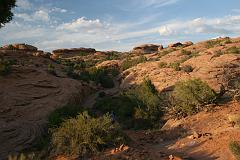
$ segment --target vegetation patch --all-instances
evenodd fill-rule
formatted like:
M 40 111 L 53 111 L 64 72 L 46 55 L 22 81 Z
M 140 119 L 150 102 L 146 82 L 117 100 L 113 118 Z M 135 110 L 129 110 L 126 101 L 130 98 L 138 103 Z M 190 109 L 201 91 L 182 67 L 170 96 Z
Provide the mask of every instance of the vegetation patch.
M 11 73 L 12 67 L 12 63 L 10 61 L 3 59 L 5 58 L 0 58 L 0 76 L 4 76 L 10 73 Z
M 125 138 L 120 128 L 116 123 L 112 123 L 112 120 L 109 114 L 106 114 L 100 117 L 96 118 L 90 116 L 87 112 L 80 113 L 76 118 L 72 118 L 65 121 L 61 124 L 59 128 L 52 130 L 52 136 L 51 141 L 52 149 L 52 153 L 56 155 L 57 154 L 71 155 L 77 156 L 80 158 L 91 156 L 91 155 L 108 147 L 115 147 L 121 144 L 125 144 Z
M 189 73 L 193 71 L 193 67 L 190 65 L 185 65 L 181 67 L 181 70 L 185 71 L 183 72 Z
M 175 63 L 171 63 L 170 62 L 169 67 L 174 69 L 176 71 L 180 71 L 181 70 L 180 63 L 178 62 L 173 62 Z
M 230 142 L 229 146 L 229 150 L 230 150 L 237 160 L 240 160 L 240 144 L 238 142 L 234 141 Z
M 74 68 L 70 67 L 67 70 L 67 75 L 75 79 L 86 81 L 86 82 L 93 81 L 98 84 L 102 84 L 100 85 L 105 88 L 110 88 L 114 87 L 113 77 L 119 74 L 119 72 L 118 70 L 113 68 L 109 69 L 99 68 L 93 67 L 85 69 L 82 71 L 81 71 L 78 73 L 75 72 Z
M 49 64 L 48 67 L 47 71 L 49 71 L 47 72 L 53 75 L 57 75 L 56 74 L 55 66 L 53 64 Z
M 83 107 L 82 107 L 78 105 L 70 104 L 68 104 L 62 107 L 57 109 L 50 114 L 48 118 L 48 124 L 49 128 L 55 128 L 59 127 L 59 126 L 63 121 L 67 119 L 76 117 L 79 113 L 83 111 Z
M 208 104 L 214 103 L 217 97 L 217 94 L 209 87 L 207 83 L 204 82 L 199 79 L 190 79 L 192 80 L 182 81 L 177 83 L 172 94 L 172 102 L 173 108 L 175 115 L 180 116 L 185 116 L 193 114 L 198 112 L 204 109 L 204 106 Z
M 161 100 L 158 94 L 150 80 L 145 80 L 142 84 L 123 93 L 120 96 L 116 97 L 107 97 L 101 100 L 100 100 L 96 103 L 94 108 L 104 113 L 110 112 L 114 112 L 116 115 L 117 119 L 124 128 L 128 128 L 143 129 L 154 127 L 155 124 L 158 124 L 160 118 L 163 113 Z
M 232 47 L 227 49 L 226 53 L 229 54 L 240 54 L 240 48 L 235 47 L 235 46 Z
M 139 57 L 134 59 L 128 58 L 122 62 L 122 63 L 121 67 L 123 71 L 128 69 L 132 67 L 137 65 L 137 64 L 146 62 L 147 60 L 148 59 L 144 56 L 142 55 Z
M 160 62 L 159 65 L 160 68 L 167 68 L 168 66 L 169 65 L 165 62 Z
M 207 41 L 206 44 L 206 48 L 212 48 L 216 46 L 222 46 L 226 44 L 232 43 L 231 39 L 228 37 L 225 38 L 217 39 Z

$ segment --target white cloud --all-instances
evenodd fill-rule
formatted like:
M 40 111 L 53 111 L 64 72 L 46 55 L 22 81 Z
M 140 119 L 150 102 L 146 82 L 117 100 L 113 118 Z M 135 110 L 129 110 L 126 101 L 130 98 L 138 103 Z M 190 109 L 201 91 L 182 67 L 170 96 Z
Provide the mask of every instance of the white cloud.
M 212 18 L 214 19 L 207 18 L 197 18 L 192 20 L 184 21 L 177 21 L 171 22 L 162 26 L 159 28 L 159 32 L 161 36 L 167 36 L 184 35 L 189 34 L 187 35 L 196 34 L 222 34 L 222 35 L 235 33 L 239 33 L 240 31 L 239 26 L 240 28 L 240 15 L 237 15 L 233 16 L 227 16 L 220 18 Z
M 48 22 L 50 20 L 50 16 L 49 16 L 48 12 L 47 12 L 43 10 L 40 10 L 36 11 L 32 14 L 21 13 L 17 13 L 16 12 L 15 17 L 23 19 L 25 21 L 33 21 L 31 22 L 36 21 L 41 21 Z
M 51 9 L 50 12 L 54 12 L 65 13 L 67 12 L 67 10 L 62 8 L 55 7 Z
M 149 7 L 154 7 L 156 8 L 165 6 L 174 4 L 178 2 L 179 1 L 181 0 L 134 0 L 135 5 L 142 8 Z
M 27 10 L 30 10 L 32 8 L 32 4 L 27 0 L 17 0 L 16 4 L 19 8 Z
M 43 10 L 39 10 L 35 12 L 33 16 L 33 19 L 36 20 L 46 21 L 46 22 L 50 20 L 50 16 L 49 16 L 48 12 L 47 12 Z
M 90 33 L 94 33 L 95 30 L 103 29 L 108 25 L 104 25 L 99 19 L 92 20 L 88 20 L 88 19 L 84 17 L 81 17 L 69 23 L 65 23 L 61 25 L 56 29 L 61 30 L 67 30 L 71 31 L 78 32 L 81 30 L 82 30 L 86 31 Z

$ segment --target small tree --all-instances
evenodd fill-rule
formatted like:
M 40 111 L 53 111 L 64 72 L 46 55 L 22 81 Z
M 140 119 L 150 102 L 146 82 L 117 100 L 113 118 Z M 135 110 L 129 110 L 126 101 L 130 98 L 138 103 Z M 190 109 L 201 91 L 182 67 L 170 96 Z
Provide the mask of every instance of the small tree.
M 11 10 L 11 9 L 15 7 L 16 0 L 1 0 L 0 3 L 0 28 L 4 26 L 4 24 L 10 22 L 12 20 L 13 14 Z

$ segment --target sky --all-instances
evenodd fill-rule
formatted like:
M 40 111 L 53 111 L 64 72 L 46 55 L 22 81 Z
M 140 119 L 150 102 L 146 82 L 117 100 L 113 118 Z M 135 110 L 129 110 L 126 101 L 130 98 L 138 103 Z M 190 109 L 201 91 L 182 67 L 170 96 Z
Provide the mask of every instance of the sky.
M 240 34 L 240 0 L 17 0 L 17 7 L 13 9 L 14 17 L 12 21 L 0 29 L 0 45 L 19 43 L 25 43 L 33 45 L 44 51 L 49 51 L 60 48 L 67 48 L 90 47 L 99 50 L 107 50 L 128 51 L 135 46 L 148 43 L 168 45 L 166 44 L 177 42 L 191 41 L 196 42 L 223 36 L 238 37 Z

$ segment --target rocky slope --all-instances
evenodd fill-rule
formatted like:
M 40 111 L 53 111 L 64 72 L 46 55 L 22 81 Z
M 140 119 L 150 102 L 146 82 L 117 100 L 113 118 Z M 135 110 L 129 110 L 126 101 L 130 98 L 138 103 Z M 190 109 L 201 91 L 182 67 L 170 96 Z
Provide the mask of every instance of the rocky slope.
M 77 96 L 78 101 L 82 101 L 91 91 L 91 88 L 86 84 L 80 82 L 66 77 L 62 66 L 55 63 L 50 59 L 42 57 L 33 56 L 36 50 L 25 50 L 23 51 L 18 49 L 12 50 L 7 50 L 3 48 L 0 51 L 0 56 L 9 61 L 14 61 L 14 65 L 12 65 L 11 73 L 0 77 L 0 143 L 1 141 L 0 150 L 0 159 L 2 159 L 11 153 L 16 153 L 32 146 L 32 145 L 42 134 L 46 132 L 46 124 L 49 113 L 66 104 L 72 96 Z M 57 75 L 50 74 L 48 71 L 48 67 L 49 63 L 53 65 Z
M 132 85 L 141 83 L 144 78 L 150 78 L 158 90 L 160 92 L 164 90 L 171 90 L 175 83 L 181 80 L 184 80 L 192 78 L 199 78 L 207 82 L 214 90 L 218 92 L 221 90 L 221 86 L 228 87 L 228 81 L 233 77 L 237 77 L 240 73 L 240 54 L 231 53 L 234 48 L 240 46 L 240 39 L 233 39 L 231 43 L 220 45 L 213 46 L 212 48 L 208 48 L 208 42 L 202 42 L 191 46 L 185 47 L 176 48 L 165 55 L 162 56 L 160 52 L 152 54 L 151 58 L 159 59 L 139 64 L 127 70 L 122 73 L 122 81 L 121 88 L 127 88 Z M 192 69 L 192 71 L 186 71 L 174 68 L 174 64 L 178 63 L 180 68 L 186 66 L 190 66 Z M 160 66 L 161 64 L 165 64 L 165 66 Z M 165 52 L 169 49 L 168 47 Z

